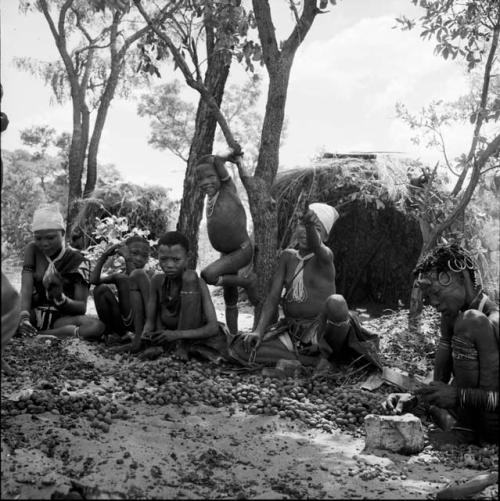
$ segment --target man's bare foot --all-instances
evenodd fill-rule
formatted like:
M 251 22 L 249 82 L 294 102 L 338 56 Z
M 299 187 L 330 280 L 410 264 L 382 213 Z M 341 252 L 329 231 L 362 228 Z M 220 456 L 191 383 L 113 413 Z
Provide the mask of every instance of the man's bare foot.
M 109 347 L 109 351 L 115 353 L 123 353 L 131 351 L 131 343 L 126 343 L 128 344 L 118 345 L 117 345 Z
M 312 378 L 319 378 L 327 376 L 330 372 L 334 370 L 334 366 L 326 359 L 325 358 L 321 358 L 314 370 L 313 373 Z
M 254 272 L 250 272 L 250 273 L 247 278 L 249 282 L 246 288 L 245 288 L 249 301 L 253 304 L 251 305 L 256 305 L 258 302 L 258 293 L 257 280 L 257 276 Z
M 189 359 L 188 351 L 184 343 L 181 342 L 177 342 L 176 345 L 175 349 L 172 355 L 173 358 L 183 361 L 188 361 Z
M 154 346 L 148 348 L 138 355 L 138 359 L 141 360 L 153 360 L 157 358 L 162 354 L 163 354 L 163 348 L 160 346 Z
M 17 374 L 17 371 L 11 367 L 10 366 L 2 357 L 1 362 L 1 370 L 5 375 L 9 376 L 13 376 Z

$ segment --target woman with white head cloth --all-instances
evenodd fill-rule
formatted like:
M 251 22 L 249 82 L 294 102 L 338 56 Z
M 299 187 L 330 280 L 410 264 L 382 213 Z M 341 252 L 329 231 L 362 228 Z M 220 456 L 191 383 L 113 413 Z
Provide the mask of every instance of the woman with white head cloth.
M 253 332 L 236 338 L 230 345 L 229 351 L 233 358 L 242 363 L 254 362 L 272 365 L 281 359 L 297 360 L 306 365 L 315 365 L 317 375 L 330 369 L 331 363 L 347 357 L 363 355 L 373 364 L 379 365 L 378 356 L 363 345 L 370 335 L 361 329 L 359 323 L 349 310 L 343 296 L 336 293 L 333 253 L 325 243 L 334 224 L 340 216 L 335 208 L 323 203 L 312 203 L 297 226 L 295 234 L 296 248 L 285 249 L 281 255 L 257 327 Z M 284 316 L 277 324 L 269 326 L 281 299 Z
M 65 245 L 64 239 L 65 227 L 63 218 L 56 205 L 44 205 L 35 211 L 32 226 L 34 241 L 28 245 L 25 251 L 21 287 L 21 316 L 19 326 L 19 332 L 24 335 L 33 335 L 39 332 L 61 338 L 75 336 L 87 339 L 99 339 L 104 331 L 104 324 L 97 319 L 85 315 L 89 290 L 90 262 L 78 251 Z

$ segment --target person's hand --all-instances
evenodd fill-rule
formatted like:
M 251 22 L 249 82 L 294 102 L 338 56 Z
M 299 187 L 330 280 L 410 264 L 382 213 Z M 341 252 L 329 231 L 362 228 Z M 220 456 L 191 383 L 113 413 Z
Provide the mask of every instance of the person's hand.
M 239 164 L 242 160 L 244 154 L 240 147 L 240 149 L 238 150 L 231 150 L 229 154 L 225 157 L 227 161 L 228 161 L 235 164 Z
M 116 251 L 116 252 L 126 260 L 130 259 L 130 252 L 128 246 L 124 244 L 120 244 Z
M 415 407 L 417 403 L 417 398 L 413 395 L 409 393 L 391 393 L 382 404 L 382 406 L 385 410 L 394 414 L 400 414 L 405 413 L 409 411 Z
M 54 300 L 58 301 L 62 300 L 63 296 L 63 289 L 62 282 L 56 281 L 52 281 L 54 282 L 49 283 L 47 289 L 47 294 L 46 294 L 48 299 L 54 301 Z
M 151 339 L 152 343 L 158 345 L 166 343 L 175 341 L 180 339 L 177 331 L 169 330 L 162 330 L 164 331 L 159 331 L 155 333 L 151 333 Z
M 36 335 L 38 331 L 37 330 L 31 323 L 28 315 L 25 315 L 21 314 L 21 317 L 18 329 L 19 333 L 23 336 L 32 336 Z
M 109 257 L 116 253 L 116 252 L 122 245 L 122 243 L 116 243 L 109 246 L 109 247 L 105 249 L 104 254 L 108 257 Z
M 427 402 L 440 408 L 447 409 L 457 407 L 458 403 L 458 388 L 440 381 L 433 381 L 428 385 L 418 389 L 416 389 L 414 393 L 421 396 Z
M 246 352 L 248 353 L 252 351 L 257 349 L 260 345 L 262 341 L 262 339 L 260 333 L 256 331 L 243 335 L 243 346 Z
M 320 222 L 316 213 L 310 209 L 308 209 L 305 213 L 302 218 L 304 225 L 309 226 L 314 226 L 318 224 Z

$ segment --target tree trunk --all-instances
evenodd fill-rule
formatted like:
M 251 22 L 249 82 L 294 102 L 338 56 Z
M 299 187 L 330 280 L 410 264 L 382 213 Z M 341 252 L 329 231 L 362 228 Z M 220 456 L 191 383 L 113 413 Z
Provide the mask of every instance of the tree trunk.
M 91 195 L 95 188 L 97 179 L 97 156 L 103 129 L 105 124 L 109 107 L 114 96 L 119 76 L 122 68 L 122 64 L 116 67 L 112 67 L 110 75 L 98 109 L 93 131 L 88 150 L 87 165 L 87 171 L 85 187 L 83 197 L 87 198 Z
M 176 228 L 188 238 L 190 245 L 190 254 L 189 267 L 195 269 L 197 264 L 198 254 L 198 240 L 199 228 L 202 217 L 203 205 L 204 200 L 197 186 L 196 175 L 194 168 L 196 160 L 203 155 L 212 153 L 213 145 L 217 123 L 216 117 L 204 98 L 200 96 L 196 115 L 194 136 L 191 144 L 184 181 L 184 185 L 179 217 Z M 218 53 L 209 58 L 205 78 L 205 84 L 220 108 L 224 92 L 225 85 L 228 77 L 231 61 L 224 53 Z
M 73 123 L 72 138 L 69 151 L 68 176 L 68 203 L 67 210 L 66 233 L 68 237 L 74 220 L 78 211 L 78 201 L 82 195 L 82 189 L 81 182 L 84 165 L 84 161 L 85 151 L 82 152 L 82 144 L 86 136 L 82 119 L 81 109 L 79 105 L 79 96 L 72 95 L 73 105 Z

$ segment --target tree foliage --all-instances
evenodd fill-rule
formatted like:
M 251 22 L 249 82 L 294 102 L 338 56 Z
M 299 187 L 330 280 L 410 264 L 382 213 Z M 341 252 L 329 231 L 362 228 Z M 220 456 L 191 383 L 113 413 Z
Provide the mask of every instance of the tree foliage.
M 97 157 L 102 133 L 110 104 L 116 93 L 123 96 L 141 79 L 132 69 L 132 59 L 129 50 L 150 28 L 131 13 L 128 2 L 113 0 L 92 0 L 88 2 L 81 0 L 38 0 L 34 2 L 20 0 L 21 10 L 39 12 L 45 19 L 61 58 L 56 61 L 40 61 L 29 58 L 17 59 L 18 66 L 39 76 L 51 86 L 55 100 L 60 103 L 70 98 L 72 103 L 73 125 L 68 155 L 69 192 L 68 197 L 68 224 L 70 225 L 75 213 L 75 202 L 83 195 L 88 197 L 95 187 L 97 179 Z M 82 187 L 82 178 L 86 166 L 85 188 Z M 91 128 L 91 115 L 95 111 L 95 119 Z M 175 2 L 171 2 L 174 9 Z

